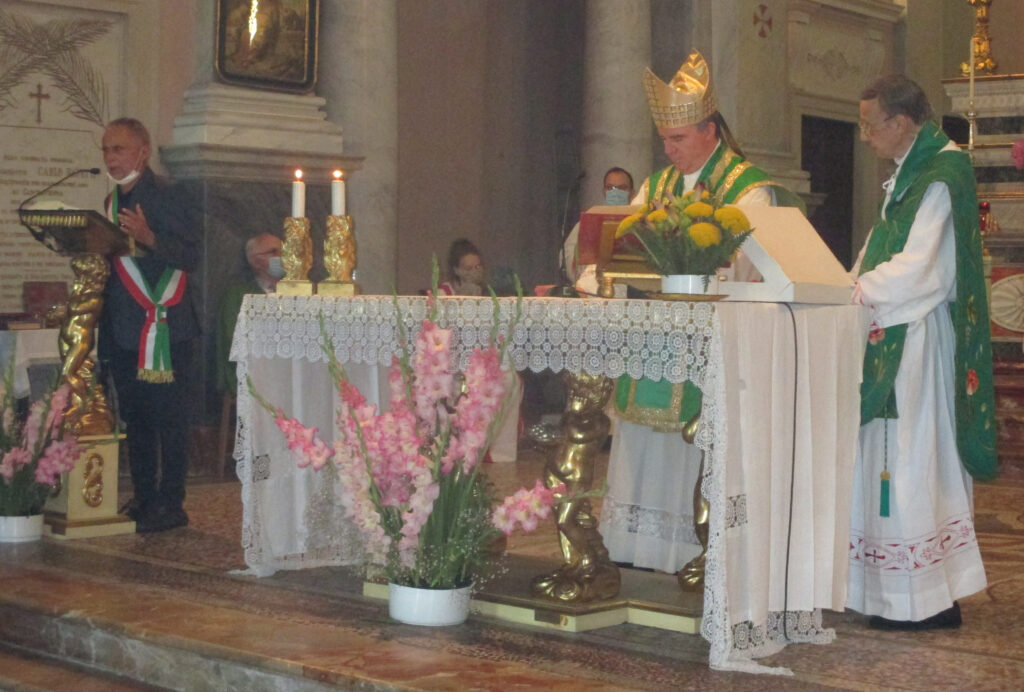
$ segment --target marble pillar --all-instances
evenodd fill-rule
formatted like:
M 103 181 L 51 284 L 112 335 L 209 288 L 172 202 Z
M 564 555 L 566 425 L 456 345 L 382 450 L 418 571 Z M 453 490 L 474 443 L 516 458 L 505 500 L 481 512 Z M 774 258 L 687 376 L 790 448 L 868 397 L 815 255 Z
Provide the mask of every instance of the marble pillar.
M 585 174 L 580 192 L 581 209 L 603 203 L 603 173 L 611 167 L 618 166 L 632 173 L 637 188 L 653 168 L 651 144 L 652 122 L 642 84 L 642 71 L 650 64 L 651 13 L 650 0 L 589 0 L 586 5 L 586 22 L 584 56 L 584 105 L 581 149 L 582 167 Z
M 347 149 L 364 159 L 362 170 L 349 178 L 348 191 L 349 213 L 355 218 L 355 230 L 359 249 L 357 279 L 365 293 L 391 293 L 395 284 L 397 236 L 397 147 L 398 125 L 397 100 L 397 25 L 395 0 L 336 0 L 323 4 L 320 51 L 320 92 L 327 100 L 327 115 L 332 122 L 344 123 Z
M 203 328 L 203 338 L 195 356 L 195 399 L 203 403 L 193 412 L 196 429 L 207 435 L 218 426 L 222 396 L 215 389 L 217 316 L 221 299 L 228 285 L 245 277 L 244 244 L 248 239 L 265 231 L 283 236 L 284 219 L 290 214 L 291 182 L 295 169 L 303 169 L 307 187 L 306 215 L 310 219 L 316 259 L 311 278 L 315 281 L 324 277 L 320 252 L 329 206 L 330 173 L 335 168 L 344 168 L 354 180 L 361 160 L 346 154 L 340 125 L 327 119 L 326 99 L 314 93 L 298 93 L 226 84 L 218 80 L 215 69 L 216 3 L 196 3 L 194 75 L 174 122 L 171 144 L 160 147 L 159 156 L 164 168 L 183 186 L 193 202 L 203 233 L 203 262 L 191 279 L 195 303 Z M 191 465 L 198 472 L 220 473 L 220 459 L 192 458 Z M 193 455 L 214 445 L 200 443 L 193 448 Z M 319 40 L 326 40 L 322 27 Z

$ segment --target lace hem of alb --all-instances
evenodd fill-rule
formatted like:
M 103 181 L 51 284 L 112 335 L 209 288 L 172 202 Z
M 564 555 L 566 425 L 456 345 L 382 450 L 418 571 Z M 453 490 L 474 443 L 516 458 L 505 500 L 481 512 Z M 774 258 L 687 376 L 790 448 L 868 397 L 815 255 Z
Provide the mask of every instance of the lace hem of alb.
M 613 498 L 606 496 L 603 501 L 601 512 L 601 532 L 606 534 L 614 532 L 652 538 L 671 543 L 679 543 L 694 545 L 698 543 L 692 514 L 676 514 L 671 512 L 643 507 L 638 505 L 616 502 Z

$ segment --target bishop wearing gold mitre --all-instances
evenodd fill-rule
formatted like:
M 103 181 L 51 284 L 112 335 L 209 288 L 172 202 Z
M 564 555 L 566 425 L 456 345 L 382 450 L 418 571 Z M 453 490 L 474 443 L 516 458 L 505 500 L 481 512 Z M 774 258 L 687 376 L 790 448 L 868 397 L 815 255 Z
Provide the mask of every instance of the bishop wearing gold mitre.
M 609 489 L 602 510 L 601 531 L 613 561 L 675 573 L 703 553 L 694 523 L 694 488 L 699 478 L 700 452 L 684 441 L 681 432 L 701 411 L 701 390 L 689 381 L 680 384 L 623 377 L 616 383 L 615 406 L 621 420 L 614 438 L 608 470 Z M 667 85 L 648 68 L 642 77 L 652 116 L 671 164 L 648 176 L 632 203 L 660 202 L 670 195 L 679 196 L 698 187 L 709 192 L 715 204 L 805 206 L 798 196 L 770 179 L 767 173 L 744 158 L 718 109 L 709 66 L 700 52 L 693 52 Z M 737 258 L 734 280 L 752 280 L 760 278 L 747 259 Z

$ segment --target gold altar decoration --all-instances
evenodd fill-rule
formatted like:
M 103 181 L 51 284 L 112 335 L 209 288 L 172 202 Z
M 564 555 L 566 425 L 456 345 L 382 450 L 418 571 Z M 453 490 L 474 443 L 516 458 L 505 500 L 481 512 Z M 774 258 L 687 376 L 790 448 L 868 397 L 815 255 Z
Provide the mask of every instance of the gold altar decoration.
M 71 295 L 66 305 L 55 313 L 62 322 L 59 338 L 59 351 L 62 361 L 61 377 L 71 388 L 70 406 L 64 415 L 64 423 L 67 429 L 77 436 L 110 434 L 114 427 L 114 418 L 106 400 L 102 384 L 96 381 L 92 353 L 95 341 L 95 327 L 103 306 L 103 289 L 109 274 L 109 267 L 104 257 L 94 253 L 76 255 L 70 262 L 75 279 Z
M 78 438 L 80 444 L 87 446 L 88 450 L 76 463 L 74 469 L 62 475 L 59 487 L 48 497 L 44 507 L 44 530 L 47 536 L 62 539 L 89 538 L 135 532 L 135 523 L 118 513 L 117 498 L 118 476 L 118 454 L 119 442 L 125 438 L 122 433 L 109 433 L 102 435 L 85 435 Z
M 597 528 L 597 520 L 593 515 L 589 498 L 579 496 L 592 488 L 595 459 L 608 435 L 610 423 L 603 410 L 612 390 L 612 381 L 602 375 L 575 374 L 567 373 L 563 377 L 566 389 L 567 401 L 563 421 L 564 437 L 555 454 L 548 459 L 545 468 L 545 483 L 549 489 L 565 483 L 565 501 L 559 507 L 556 517 L 559 538 L 564 564 L 552 573 L 534 578 L 531 588 L 535 594 L 561 602 L 582 603 L 613 598 L 619 593 L 621 578 L 618 568 L 610 559 Z
M 701 487 L 705 468 L 705 455 L 702 451 L 699 470 L 693 493 L 693 503 L 695 532 L 701 547 L 700 554 L 687 563 L 677 574 L 677 579 L 681 588 L 685 591 L 702 591 L 704 586 L 706 558 L 709 534 L 710 503 L 703 495 Z M 681 433 L 684 440 L 687 444 L 693 444 L 700 424 L 700 415 L 699 413 L 686 424 Z
M 360 291 L 352 277 L 357 265 L 356 256 L 356 242 L 354 232 L 354 223 L 351 216 L 328 215 L 324 245 L 324 263 L 328 273 L 328 279 L 318 284 L 317 293 L 321 295 L 338 296 L 349 296 L 358 295 Z
M 975 10 L 975 28 L 972 40 L 972 59 L 975 72 L 982 72 L 988 74 L 994 74 L 997 64 L 991 55 L 991 39 L 989 35 L 989 8 L 994 0 L 966 0 Z M 970 75 L 971 65 L 965 61 L 961 66 L 961 71 L 964 76 Z
M 282 248 L 282 263 L 285 270 L 285 277 L 278 282 L 276 292 L 282 295 L 314 295 L 314 285 L 308 280 L 308 275 L 313 263 L 313 254 L 312 241 L 309 230 L 310 224 L 307 218 L 287 217 L 284 224 L 285 236 Z

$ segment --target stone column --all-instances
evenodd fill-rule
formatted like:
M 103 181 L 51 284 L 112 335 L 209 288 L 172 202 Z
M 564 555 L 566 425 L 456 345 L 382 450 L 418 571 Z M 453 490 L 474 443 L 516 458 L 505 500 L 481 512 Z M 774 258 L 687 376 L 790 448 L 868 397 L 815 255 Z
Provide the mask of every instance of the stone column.
M 329 120 L 344 125 L 346 152 L 364 158 L 362 169 L 350 177 L 347 187 L 349 211 L 355 222 L 358 260 L 357 279 L 364 293 L 390 293 L 394 285 L 397 247 L 397 33 L 395 0 L 336 0 L 322 4 L 322 22 L 320 36 L 320 94 L 327 99 L 326 109 Z
M 651 141 L 652 123 L 642 84 L 642 72 L 650 63 L 651 9 L 649 0 L 589 0 L 586 5 L 583 133 L 581 149 L 582 167 L 586 174 L 580 194 L 581 209 L 603 202 L 602 175 L 611 166 L 620 166 L 633 173 L 637 188 L 652 169 Z

